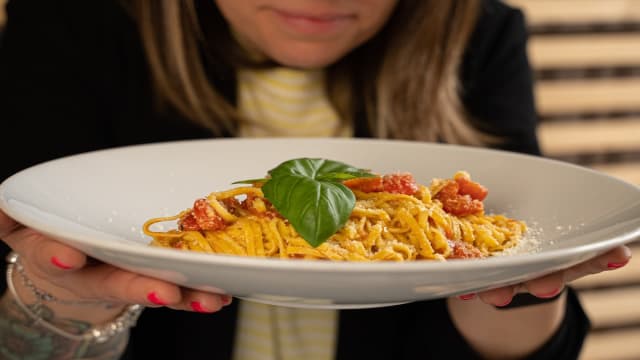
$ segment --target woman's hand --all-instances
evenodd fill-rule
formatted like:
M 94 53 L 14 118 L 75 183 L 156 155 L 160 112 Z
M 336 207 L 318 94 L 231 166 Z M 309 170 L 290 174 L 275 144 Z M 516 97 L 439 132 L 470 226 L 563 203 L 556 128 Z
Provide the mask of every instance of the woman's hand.
M 631 257 L 631 250 L 625 246 L 620 246 L 602 255 L 564 270 L 560 271 L 516 285 L 498 288 L 474 294 L 470 294 L 448 299 L 448 308 L 452 319 L 456 327 L 474 350 L 486 358 L 507 359 L 521 358 L 534 351 L 544 344 L 556 331 L 564 319 L 567 299 L 561 292 L 568 283 L 585 276 L 619 268 L 628 263 Z M 563 295 L 552 301 L 532 306 L 516 307 L 504 311 L 496 308 L 507 306 L 517 293 L 529 293 L 540 298 L 552 298 L 559 294 Z
M 32 229 L 22 226 L 0 211 L 0 238 L 18 253 L 26 274 L 35 286 L 61 299 L 79 301 L 92 300 L 120 305 L 109 311 L 98 312 L 90 311 L 96 318 L 83 320 L 94 322 L 108 321 L 110 316 L 118 313 L 125 304 L 137 303 L 150 307 L 166 306 L 175 309 L 202 312 L 214 312 L 231 302 L 231 296 L 214 294 L 183 288 L 168 282 L 134 273 L 103 263 L 99 263 L 77 250 L 47 237 Z M 14 281 L 16 287 L 22 283 L 16 277 Z M 77 311 L 83 306 L 77 306 L 73 311 Z
M 517 293 L 526 292 L 540 298 L 550 298 L 555 296 L 561 292 L 568 283 L 577 279 L 590 275 L 619 268 L 627 264 L 630 260 L 632 255 L 630 249 L 626 246 L 620 246 L 592 259 L 574 266 L 565 270 L 560 271 L 535 279 L 526 282 L 522 284 L 504 287 L 481 292 L 477 295 L 484 302 L 491 305 L 499 306 L 505 306 L 509 304 Z M 460 296 L 463 299 L 473 298 L 473 294 Z

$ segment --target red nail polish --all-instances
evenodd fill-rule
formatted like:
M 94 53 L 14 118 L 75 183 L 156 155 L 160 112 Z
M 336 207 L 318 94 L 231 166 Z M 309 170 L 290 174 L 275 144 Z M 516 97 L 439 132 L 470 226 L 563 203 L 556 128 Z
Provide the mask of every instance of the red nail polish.
M 232 297 L 228 295 L 224 295 L 223 297 L 222 295 L 222 302 L 224 306 L 229 305 L 232 301 Z
M 474 298 L 475 298 L 475 293 L 469 293 L 471 294 L 467 294 L 459 295 L 458 298 L 462 300 L 470 300 Z
M 62 262 L 55 256 L 52 256 L 50 260 L 53 265 L 64 270 L 68 270 L 72 268 L 73 267 Z
M 507 301 L 501 304 L 496 304 L 496 306 L 501 307 L 507 306 L 507 305 L 511 303 L 512 299 L 513 298 L 510 298 L 506 300 Z
M 166 303 L 160 299 L 156 293 L 154 292 L 152 292 L 147 295 L 147 299 L 154 304 L 159 305 L 165 305 Z
M 192 301 L 190 304 L 192 309 L 197 312 L 202 313 L 206 313 L 210 312 L 203 307 L 200 302 L 196 301 Z
M 623 262 L 617 263 L 608 263 L 608 265 L 607 265 L 609 269 L 616 269 L 625 266 L 628 262 L 628 260 Z

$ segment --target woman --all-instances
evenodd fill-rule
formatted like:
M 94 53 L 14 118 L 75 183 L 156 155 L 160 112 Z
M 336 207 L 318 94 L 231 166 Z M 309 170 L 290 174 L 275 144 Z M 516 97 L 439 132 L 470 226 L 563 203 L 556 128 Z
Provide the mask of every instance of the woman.
M 64 155 L 117 146 L 170 140 L 228 136 L 364 136 L 449 142 L 538 154 L 531 74 L 526 55 L 526 32 L 522 13 L 494 0 L 423 1 L 417 2 L 399 0 L 319 1 L 218 0 L 176 1 L 133 0 L 122 4 L 116 1 L 9 1 L 8 20 L 0 61 L 0 107 L 6 133 L 37 149 L 35 156 L 12 150 L 5 142 L 1 180 L 27 166 Z M 623 266 L 631 256 L 626 246 L 572 268 L 519 285 L 448 299 L 420 302 L 388 308 L 321 313 L 328 333 L 322 346 L 304 345 L 304 336 L 267 328 L 269 350 L 257 349 L 244 331 L 253 325 L 246 309 L 293 315 L 293 310 L 267 308 L 177 286 L 101 264 L 0 214 L 0 237 L 20 258 L 10 267 L 15 294 L 7 292 L 2 300 L 0 353 L 10 358 L 120 358 L 178 358 L 182 359 L 319 358 L 513 358 L 568 359 L 577 357 L 589 323 L 567 282 L 586 275 Z M 147 306 L 134 329 L 109 335 L 104 341 L 82 342 L 70 336 L 118 318 L 127 303 Z M 34 325 L 27 313 L 43 319 L 52 326 Z M 284 336 L 297 339 L 296 346 L 286 347 Z M 534 304 L 515 307 L 529 294 Z M 268 326 L 287 323 L 276 315 Z M 25 312 L 19 304 L 38 304 Z M 44 291 L 58 300 L 40 296 Z

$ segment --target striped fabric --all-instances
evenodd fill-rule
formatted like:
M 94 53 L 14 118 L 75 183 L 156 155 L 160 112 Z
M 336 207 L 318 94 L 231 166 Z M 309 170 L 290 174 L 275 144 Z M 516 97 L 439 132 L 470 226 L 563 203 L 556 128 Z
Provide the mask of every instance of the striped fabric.
M 310 71 L 282 68 L 274 68 L 263 70 L 244 70 L 239 72 L 239 107 L 241 112 L 249 121 L 240 126 L 240 136 L 251 137 L 292 136 L 300 137 L 323 136 L 351 136 L 351 129 L 340 126 L 338 115 L 324 95 L 323 71 Z
M 296 359 L 313 360 L 326 360 L 333 359 L 335 348 L 336 330 L 338 315 L 336 310 L 321 310 L 280 307 L 241 300 L 239 311 L 239 321 L 234 349 L 234 360 L 292 360 Z
M 347 127 L 341 127 L 338 116 L 324 95 L 323 73 L 319 71 L 309 71 L 281 68 L 263 70 L 244 70 L 239 73 L 238 100 L 240 112 L 250 121 L 240 126 L 240 135 L 244 137 L 261 137 L 294 136 L 304 137 L 319 136 L 350 136 L 352 130 Z M 334 357 L 338 312 L 331 310 L 319 310 L 279 307 L 248 301 L 241 300 L 239 307 L 239 319 L 234 350 L 234 360 L 328 360 Z

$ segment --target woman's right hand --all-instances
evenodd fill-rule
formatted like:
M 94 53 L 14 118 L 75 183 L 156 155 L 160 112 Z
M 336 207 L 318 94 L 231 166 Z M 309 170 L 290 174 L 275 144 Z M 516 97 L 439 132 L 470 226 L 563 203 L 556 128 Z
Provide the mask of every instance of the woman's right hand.
M 93 260 L 80 251 L 47 237 L 32 229 L 23 226 L 0 211 L 0 238 L 20 256 L 20 261 L 27 276 L 36 287 L 49 293 L 60 299 L 78 301 L 94 300 L 97 302 L 112 303 L 120 306 L 109 307 L 102 311 L 90 311 L 85 315 L 93 318 L 84 320 L 96 323 L 106 321 L 122 310 L 125 305 L 135 303 L 150 307 L 166 306 L 172 309 L 202 312 L 215 312 L 231 302 L 231 296 L 209 293 L 181 287 L 175 284 L 131 272 Z M 17 289 L 21 283 L 16 276 L 14 283 Z M 75 314 L 82 307 L 77 306 L 73 310 Z M 23 294 L 28 290 L 22 289 Z

